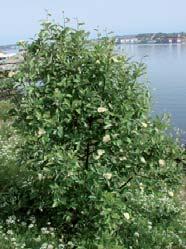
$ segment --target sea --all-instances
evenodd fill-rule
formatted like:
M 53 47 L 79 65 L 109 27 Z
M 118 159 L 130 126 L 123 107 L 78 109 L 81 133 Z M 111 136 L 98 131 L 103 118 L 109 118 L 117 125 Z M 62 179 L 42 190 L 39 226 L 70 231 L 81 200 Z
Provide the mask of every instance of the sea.
M 147 75 L 144 78 L 144 83 L 147 84 L 150 89 L 152 98 L 152 107 L 151 114 L 155 116 L 156 115 L 162 116 L 167 113 L 171 119 L 170 121 L 174 131 L 179 131 L 181 138 L 181 142 L 186 145 L 186 44 L 124 44 L 122 45 L 117 45 L 116 49 L 117 53 L 125 55 L 129 57 L 131 61 L 136 61 L 143 62 L 146 66 Z M 17 53 L 17 47 L 12 46 L 4 48 L 4 52 L 9 53 Z
M 13 55 L 17 53 L 19 49 L 18 48 L 16 45 L 4 45 L 0 46 L 0 51 L 4 52 L 4 53 Z
M 147 73 L 147 77 L 144 77 L 144 83 L 147 83 L 150 89 L 152 98 L 152 115 L 157 115 L 162 116 L 167 113 L 170 117 L 171 126 L 173 127 L 174 133 L 179 131 L 181 138 L 182 143 L 186 144 L 186 44 L 124 44 L 122 45 L 118 45 L 116 49 L 118 53 L 126 55 L 133 61 L 137 61 L 145 63 Z

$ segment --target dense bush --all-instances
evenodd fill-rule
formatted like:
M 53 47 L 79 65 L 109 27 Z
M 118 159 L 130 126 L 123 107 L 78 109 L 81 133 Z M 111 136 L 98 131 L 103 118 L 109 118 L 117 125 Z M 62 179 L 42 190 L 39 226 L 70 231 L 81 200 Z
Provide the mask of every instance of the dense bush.
M 24 43 L 25 55 L 25 60 L 17 76 L 19 80 L 18 87 L 23 90 L 23 95 L 14 112 L 16 129 L 24 138 L 17 157 L 17 164 L 21 168 L 19 178 L 1 199 L 0 208 L 6 211 L 1 211 L 2 220 L 14 215 L 29 225 L 29 217 L 34 216 L 38 231 L 50 222 L 55 229 L 55 236 L 62 239 L 64 248 L 99 248 L 114 249 L 151 248 L 185 248 L 183 239 L 185 228 L 182 216 L 182 208 L 176 196 L 180 188 L 183 150 L 166 132 L 166 122 L 158 118 L 152 120 L 149 116 L 150 99 L 147 87 L 140 82 L 140 77 L 143 73 L 143 65 L 131 62 L 124 56 L 114 55 L 114 42 L 107 38 L 103 38 L 93 43 L 88 38 L 88 34 L 79 26 L 77 30 L 67 27 L 63 27 L 48 21 L 43 24 L 41 31 L 32 43 Z M 25 239 L 25 248 L 29 248 L 29 238 Z M 34 243 L 32 248 L 42 248 Z M 53 246 L 57 249 L 56 241 Z M 34 232 L 33 237 L 39 234 Z M 24 231 L 20 228 L 19 233 Z

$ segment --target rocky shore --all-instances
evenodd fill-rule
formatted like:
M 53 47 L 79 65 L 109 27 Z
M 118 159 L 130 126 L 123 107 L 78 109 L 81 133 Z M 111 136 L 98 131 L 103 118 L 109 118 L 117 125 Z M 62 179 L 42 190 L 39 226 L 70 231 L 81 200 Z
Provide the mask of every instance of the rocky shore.
M 11 79 L 17 70 L 20 64 L 23 60 L 24 59 L 22 54 L 21 53 L 17 54 L 17 55 L 4 58 L 1 57 L 0 64 L 0 100 L 4 100 L 9 99 L 17 95 L 17 93 L 15 89 L 13 87 L 13 82 Z
M 22 54 L 17 54 L 17 55 L 10 57 L 0 60 L 0 78 L 6 77 L 10 76 L 12 72 L 16 72 L 16 71 L 18 68 L 19 64 L 23 61 L 23 57 Z

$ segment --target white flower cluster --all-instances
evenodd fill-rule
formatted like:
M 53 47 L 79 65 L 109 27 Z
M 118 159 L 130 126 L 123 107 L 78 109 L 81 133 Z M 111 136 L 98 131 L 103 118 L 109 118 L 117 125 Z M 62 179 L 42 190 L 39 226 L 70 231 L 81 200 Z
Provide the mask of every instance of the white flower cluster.
M 17 154 L 15 150 L 15 148 L 20 142 L 20 138 L 15 134 L 13 134 L 13 135 L 6 139 L 0 135 L 0 161 L 5 162 L 12 161 L 16 159 Z
M 4 242 L 7 245 L 11 248 L 18 249 L 31 249 L 30 246 L 30 242 L 33 241 L 33 242 L 38 244 L 37 248 L 40 249 L 64 249 L 65 247 L 62 237 L 57 239 L 56 232 L 55 234 L 56 230 L 49 221 L 46 225 L 46 226 L 41 228 L 39 233 L 37 225 L 36 219 L 33 215 L 27 219 L 27 222 L 23 221 L 22 221 L 14 215 L 10 216 L 6 219 L 6 225 L 7 229 L 6 230 L 4 226 L 0 225 L 0 239 L 2 247 Z M 25 240 L 23 240 L 24 236 L 24 233 L 21 238 L 20 235 L 21 234 L 17 234 L 18 230 L 18 226 L 23 231 L 25 231 Z M 29 238 L 29 241 L 26 240 Z

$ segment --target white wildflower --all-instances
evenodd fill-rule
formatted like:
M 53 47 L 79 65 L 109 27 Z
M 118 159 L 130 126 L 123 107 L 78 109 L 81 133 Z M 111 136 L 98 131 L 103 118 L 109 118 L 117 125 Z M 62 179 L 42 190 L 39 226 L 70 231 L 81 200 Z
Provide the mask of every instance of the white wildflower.
M 162 159 L 161 159 L 158 161 L 160 166 L 165 166 L 165 161 Z
M 36 223 L 36 219 L 35 216 L 31 216 L 29 219 L 32 223 Z
M 148 225 L 148 229 L 151 230 L 152 229 L 152 225 Z
M 8 230 L 7 233 L 9 235 L 13 235 L 13 231 L 12 230 Z
M 138 232 L 136 232 L 135 231 L 134 236 L 139 238 L 139 236 L 140 236 Z
M 123 214 L 126 219 L 129 220 L 130 218 L 130 217 L 129 213 L 126 212 Z
M 15 224 L 16 218 L 15 216 L 9 216 L 7 220 L 6 221 L 7 224 Z
M 96 60 L 96 64 L 100 64 L 100 61 L 98 60 Z
M 21 249 L 23 249 L 27 246 L 26 245 L 24 242 L 21 246 Z
M 110 180 L 112 177 L 112 173 L 104 173 L 103 176 L 105 179 Z
M 105 135 L 103 138 L 103 142 L 106 143 L 110 141 L 111 139 L 109 134 Z
M 44 179 L 43 175 L 39 173 L 38 176 L 39 181 L 42 181 L 40 180 Z
M 128 159 L 124 156 L 122 157 L 120 157 L 119 160 L 122 161 L 126 161 Z
M 147 128 L 148 125 L 146 125 L 148 124 L 143 122 L 141 123 L 144 128 Z
M 143 156 L 142 158 L 141 156 L 140 161 L 145 164 L 146 162 L 145 158 Z
M 68 171 L 67 176 L 70 177 L 74 175 L 73 171 Z
M 47 246 L 47 249 L 54 249 L 54 246 L 50 244 Z
M 40 249 L 47 249 L 48 244 L 46 243 L 44 243 L 42 244 Z
M 49 227 L 49 231 L 53 232 L 54 231 L 54 227 Z
M 30 229 L 34 227 L 34 224 L 30 223 L 32 224 L 29 224 L 28 228 Z
M 174 193 L 171 191 L 169 191 L 168 194 L 171 198 L 172 197 L 174 196 Z
M 100 157 L 106 152 L 104 150 L 100 149 L 97 150 L 97 155 L 93 157 L 97 160 L 101 158 Z
M 39 128 L 38 132 L 38 136 L 41 136 L 45 134 L 45 130 L 40 128 Z
M 139 186 L 141 187 L 139 187 L 142 192 L 144 190 L 144 186 L 143 183 L 140 183 Z
M 49 234 L 50 233 L 46 227 L 45 227 L 41 228 L 42 235 L 43 234 Z
M 100 157 L 106 152 L 102 149 L 98 149 L 97 152 L 98 156 Z
M 107 111 L 108 110 L 104 107 L 100 107 L 96 110 L 100 113 L 103 113 Z

